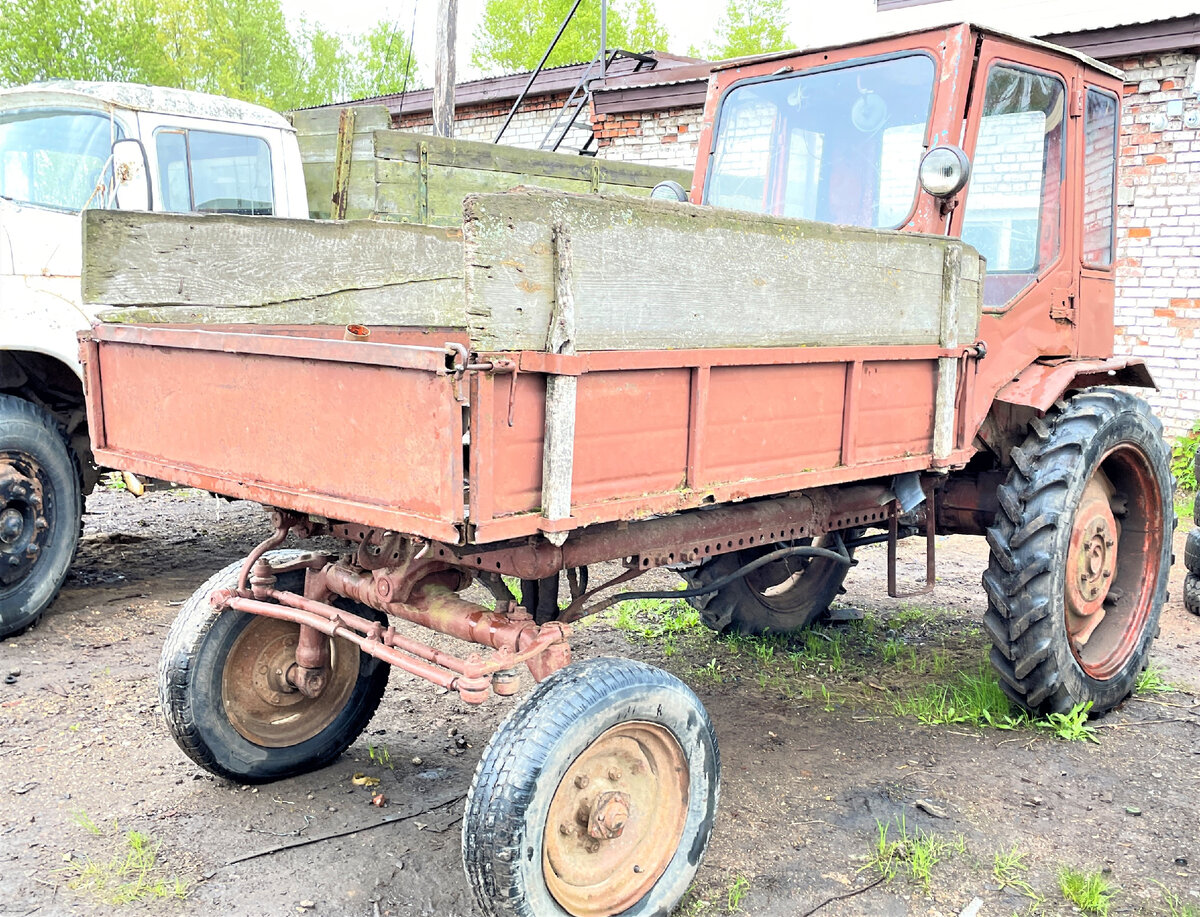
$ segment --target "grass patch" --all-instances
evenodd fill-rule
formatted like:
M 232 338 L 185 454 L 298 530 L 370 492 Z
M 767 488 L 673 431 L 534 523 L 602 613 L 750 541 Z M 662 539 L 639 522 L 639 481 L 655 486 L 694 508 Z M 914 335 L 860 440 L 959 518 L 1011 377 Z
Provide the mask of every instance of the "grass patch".
M 877 822 L 877 834 L 864 869 L 874 869 L 889 882 L 902 872 L 925 893 L 929 893 L 934 868 L 951 849 L 950 841 L 940 835 L 917 828 L 909 832 L 904 815 L 892 822 Z M 960 837 L 958 850 L 965 851 L 965 842 Z
M 1043 719 L 1034 722 L 1037 727 L 1050 731 L 1058 738 L 1070 741 L 1089 741 L 1096 744 L 1100 744 L 1096 729 L 1088 723 L 1088 715 L 1092 706 L 1092 701 L 1084 704 L 1075 704 L 1068 713 L 1050 713 Z
M 1177 895 L 1160 882 L 1154 882 L 1161 888 L 1163 901 L 1168 917 L 1200 917 L 1200 908 L 1185 902 Z
M 924 725 L 965 724 L 1003 729 L 1015 729 L 1028 723 L 1028 717 L 1022 713 L 1016 713 L 992 672 L 985 666 L 974 672 L 960 672 L 948 683 L 931 685 L 896 702 L 895 713 L 901 716 L 914 716 Z
M 189 891 L 188 881 L 168 875 L 158 862 L 158 844 L 150 836 L 137 831 L 120 832 L 118 824 L 114 821 L 110 856 L 98 860 L 87 856 L 71 860 L 67 869 L 75 873 L 67 883 L 70 888 L 109 906 L 116 906 L 159 899 L 185 899 Z M 106 833 L 85 813 L 75 813 L 75 821 L 90 834 L 100 837 Z
M 726 899 L 726 912 L 730 914 L 736 913 L 741 910 L 741 904 L 745 895 L 751 886 L 748 878 L 742 875 L 738 875 L 734 879 L 728 889 Z
M 1156 663 L 1151 662 L 1137 677 L 1135 684 L 1135 693 L 1142 694 L 1153 694 L 1168 693 L 1175 690 L 1175 686 L 1164 678 L 1162 670 Z
M 1029 868 L 1024 856 L 1015 845 L 1008 852 L 1001 851 L 994 854 L 993 874 L 1001 890 L 1010 888 L 1029 898 L 1036 903 L 1040 903 L 1042 898 L 1027 881 L 1026 877 Z
M 1059 887 L 1064 897 L 1078 908 L 1081 912 L 1106 917 L 1113 895 L 1110 883 L 1100 872 L 1085 873 L 1064 866 L 1060 868 L 1058 875 Z

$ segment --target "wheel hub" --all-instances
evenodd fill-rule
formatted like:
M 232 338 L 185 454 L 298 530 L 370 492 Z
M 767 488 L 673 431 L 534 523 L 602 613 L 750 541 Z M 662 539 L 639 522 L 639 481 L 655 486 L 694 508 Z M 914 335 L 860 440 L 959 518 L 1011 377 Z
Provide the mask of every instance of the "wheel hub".
M 310 739 L 329 726 L 343 709 L 358 679 L 359 651 L 341 639 L 331 641 L 327 682 L 317 697 L 309 697 L 298 691 L 288 679 L 288 673 L 296 664 L 295 654 L 299 635 L 299 625 L 271 618 L 254 616 L 237 638 L 229 652 L 222 675 L 222 698 L 229 721 L 245 739 L 265 747 L 288 747 Z
M 630 722 L 613 727 L 597 738 L 571 765 L 555 793 L 549 809 L 543 847 L 543 863 L 547 886 L 556 901 L 573 917 L 604 917 L 626 910 L 643 897 L 665 871 L 679 846 L 686 820 L 689 782 L 686 759 L 671 731 L 654 723 Z
M 27 576 L 41 552 L 43 536 L 49 525 L 43 513 L 44 504 L 42 486 L 38 476 L 38 466 L 30 457 L 20 455 L 0 454 L 0 585 L 10 585 Z
M 1112 508 L 1114 489 L 1102 472 L 1093 476 L 1085 489 L 1076 514 L 1072 530 L 1067 564 L 1066 605 L 1069 633 L 1073 642 L 1080 646 L 1085 645 L 1105 617 L 1104 603 L 1109 594 L 1117 564 L 1117 547 L 1120 537 L 1120 526 L 1115 517 Z

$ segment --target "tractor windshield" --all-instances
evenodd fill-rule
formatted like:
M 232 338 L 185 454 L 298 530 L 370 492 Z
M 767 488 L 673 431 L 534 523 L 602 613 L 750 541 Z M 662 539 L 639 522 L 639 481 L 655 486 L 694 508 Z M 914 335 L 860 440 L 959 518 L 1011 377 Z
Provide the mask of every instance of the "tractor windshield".
M 112 142 L 121 136 L 121 130 L 105 113 L 56 109 L 0 111 L 0 197 L 51 208 L 78 211 L 88 205 L 103 206 L 102 195 L 94 195 L 110 153 Z
M 761 79 L 733 86 L 722 101 L 705 193 L 705 203 L 768 214 L 868 227 L 895 228 L 907 221 L 916 196 L 919 162 L 925 147 L 935 79 L 935 64 L 929 56 L 919 53 Z

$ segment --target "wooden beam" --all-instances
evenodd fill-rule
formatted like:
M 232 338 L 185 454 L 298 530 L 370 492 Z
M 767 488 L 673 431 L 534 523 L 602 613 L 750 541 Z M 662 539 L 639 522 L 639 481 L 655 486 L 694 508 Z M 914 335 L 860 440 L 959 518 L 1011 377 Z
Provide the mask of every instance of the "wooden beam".
M 439 0 L 438 9 L 433 104 L 433 124 L 436 135 L 451 139 L 454 134 L 455 106 L 455 55 L 457 11 L 457 0 Z
M 542 515 L 549 523 L 570 518 L 577 394 L 577 376 L 548 374 L 546 381 L 545 418 L 543 448 Z M 546 353 L 562 355 L 575 355 L 576 310 L 570 280 L 572 269 L 571 237 L 567 228 L 561 223 L 554 223 L 550 232 L 554 273 L 553 301 L 544 346 Z M 547 531 L 546 536 L 551 543 L 560 545 L 566 540 L 567 532 Z

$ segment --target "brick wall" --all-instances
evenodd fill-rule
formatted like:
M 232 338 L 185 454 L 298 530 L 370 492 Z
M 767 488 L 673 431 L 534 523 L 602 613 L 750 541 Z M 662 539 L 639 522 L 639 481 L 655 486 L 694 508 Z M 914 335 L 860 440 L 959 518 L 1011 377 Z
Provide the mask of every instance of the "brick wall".
M 1121 135 L 1118 222 L 1117 351 L 1144 357 L 1162 390 L 1149 396 L 1171 437 L 1185 433 L 1200 416 L 1200 143 L 1200 104 L 1194 90 L 1197 60 L 1192 54 L 1167 54 L 1114 63 L 1127 71 Z
M 596 116 L 595 125 L 599 158 L 636 162 L 667 167 L 690 169 L 694 167 L 697 151 L 698 137 L 703 115 L 701 106 L 660 111 Z
M 565 95 L 527 99 L 504 132 L 503 143 L 507 145 L 534 149 L 538 148 L 563 107 Z M 512 107 L 510 100 L 487 105 L 455 109 L 455 139 L 492 142 Z M 432 118 L 429 112 L 416 115 L 402 115 L 398 118 L 393 117 L 393 128 L 428 133 L 432 132 Z M 572 131 L 566 142 L 568 144 L 577 133 L 582 140 L 587 138 L 582 132 Z M 587 110 L 580 113 L 579 124 L 586 124 Z

